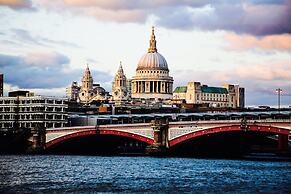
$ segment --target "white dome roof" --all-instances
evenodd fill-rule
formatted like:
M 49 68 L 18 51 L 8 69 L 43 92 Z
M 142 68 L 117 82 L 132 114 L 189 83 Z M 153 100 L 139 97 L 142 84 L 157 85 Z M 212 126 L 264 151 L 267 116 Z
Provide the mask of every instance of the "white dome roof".
M 168 70 L 168 67 L 167 62 L 163 56 L 157 52 L 153 52 L 151 53 L 147 53 L 141 57 L 141 58 L 138 64 L 137 70 Z

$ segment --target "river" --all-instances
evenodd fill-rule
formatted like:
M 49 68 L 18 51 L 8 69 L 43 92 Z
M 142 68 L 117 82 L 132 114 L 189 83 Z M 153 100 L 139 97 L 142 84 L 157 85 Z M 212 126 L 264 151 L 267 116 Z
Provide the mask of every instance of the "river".
M 40 155 L 2 155 L 0 158 L 0 193 L 84 193 L 107 192 L 122 192 L 129 193 L 133 192 L 164 193 L 181 193 L 185 192 L 204 193 L 290 193 L 291 189 L 291 162 L 285 162 L 258 161 L 240 160 L 206 159 L 182 158 L 133 157 L 120 157 L 84 156 Z

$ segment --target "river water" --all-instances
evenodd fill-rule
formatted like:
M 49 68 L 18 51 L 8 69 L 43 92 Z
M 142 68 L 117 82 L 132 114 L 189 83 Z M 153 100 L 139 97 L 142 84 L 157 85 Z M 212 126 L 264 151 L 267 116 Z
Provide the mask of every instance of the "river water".
M 199 193 L 234 193 L 238 192 L 245 193 L 291 193 L 291 162 L 285 162 L 258 161 L 238 160 L 197 159 L 189 158 L 167 158 L 145 157 L 112 157 L 90 156 L 28 155 L 5 155 L 0 157 L 0 193 L 84 193 L 107 192 L 123 192 L 174 193 L 190 192 Z

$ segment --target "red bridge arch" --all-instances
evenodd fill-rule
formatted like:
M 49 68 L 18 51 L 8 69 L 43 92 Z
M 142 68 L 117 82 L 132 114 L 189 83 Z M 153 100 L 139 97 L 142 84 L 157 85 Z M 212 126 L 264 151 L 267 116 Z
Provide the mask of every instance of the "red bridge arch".
M 96 134 L 105 135 L 113 135 L 118 136 L 127 137 L 144 142 L 150 145 L 151 144 L 153 144 L 154 140 L 150 139 L 150 138 L 135 134 L 122 131 L 112 130 L 98 130 L 94 129 L 96 130 L 89 130 L 72 133 L 64 136 L 59 137 L 53 140 L 46 143 L 46 149 L 51 147 L 57 144 L 66 140 L 71 139 L 82 136 L 93 135 L 98 135 Z
M 268 126 L 249 125 L 246 129 L 242 129 L 240 125 L 233 125 L 231 126 L 226 126 L 210 128 L 198 131 L 193 132 L 173 139 L 169 141 L 169 146 L 172 147 L 178 144 L 197 137 L 206 135 L 210 134 L 226 132 L 235 131 L 241 131 L 245 130 L 248 131 L 265 132 L 277 134 L 288 135 L 290 133 L 288 129 L 281 128 Z

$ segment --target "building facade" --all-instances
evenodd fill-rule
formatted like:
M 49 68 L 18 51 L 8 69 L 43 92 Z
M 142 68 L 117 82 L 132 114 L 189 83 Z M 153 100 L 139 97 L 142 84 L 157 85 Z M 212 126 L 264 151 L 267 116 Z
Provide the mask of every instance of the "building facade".
M 83 76 L 81 82 L 81 86 L 79 86 L 77 82 L 73 81 L 71 85 L 67 88 L 66 89 L 66 96 L 71 100 L 86 104 L 93 103 L 91 102 L 98 101 L 104 101 L 109 99 L 109 94 L 104 88 L 100 86 L 100 84 L 93 83 L 93 78 L 90 71 L 88 64 L 83 74 Z
M 79 95 L 80 87 L 79 87 L 77 82 L 75 81 L 73 81 L 70 87 L 66 88 L 66 95 L 70 100 L 77 101 L 79 97 Z
M 67 102 L 67 98 L 52 97 L 38 96 L 18 96 L 16 97 L 0 97 L 0 129 L 23 128 L 43 127 L 46 128 L 59 127 L 63 127 L 67 125 L 67 110 L 68 106 Z
M 154 32 L 154 28 L 153 26 L 150 41 L 149 40 L 150 45 L 147 53 L 141 57 L 136 70 L 136 75 L 132 78 L 131 85 L 131 97 L 141 99 L 172 99 L 173 82 L 173 78 L 169 75 L 169 71 L 167 62 L 165 58 L 161 54 L 157 52 L 156 41 Z
M 243 108 L 245 105 L 244 88 L 241 88 L 237 85 L 227 84 L 222 87 L 210 87 L 206 85 L 203 85 L 199 82 L 188 82 L 187 86 L 183 86 L 177 87 L 173 93 L 173 102 L 176 103 L 199 104 L 208 104 L 209 107 L 222 107 L 239 108 Z
M 129 100 L 129 96 L 128 85 L 127 87 L 128 82 L 124 73 L 121 62 L 120 61 L 120 65 L 118 70 L 116 74 L 112 83 L 112 100 L 116 102 L 126 101 Z

